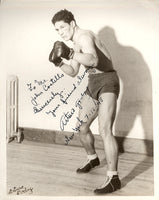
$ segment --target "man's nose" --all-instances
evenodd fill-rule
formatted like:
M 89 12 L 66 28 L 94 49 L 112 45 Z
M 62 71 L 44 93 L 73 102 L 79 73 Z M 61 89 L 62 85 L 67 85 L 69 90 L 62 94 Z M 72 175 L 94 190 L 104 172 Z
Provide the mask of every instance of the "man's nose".
M 59 35 L 62 36 L 63 35 L 63 31 L 61 30 L 59 30 Z

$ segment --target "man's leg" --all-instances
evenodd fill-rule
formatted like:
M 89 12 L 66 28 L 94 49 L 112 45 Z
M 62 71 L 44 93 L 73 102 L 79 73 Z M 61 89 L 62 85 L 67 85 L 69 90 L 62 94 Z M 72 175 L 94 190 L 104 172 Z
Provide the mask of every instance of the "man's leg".
M 79 109 L 79 120 L 83 121 L 82 122 L 78 121 L 76 126 L 79 127 L 79 134 L 81 142 L 86 151 L 88 160 L 87 161 L 83 166 L 77 169 L 77 172 L 80 173 L 84 173 L 89 172 L 91 168 L 96 167 L 94 166 L 99 165 L 99 160 L 96 153 L 94 145 L 94 137 L 90 129 L 90 126 L 93 121 L 97 116 L 98 107 L 95 103 L 95 100 L 94 100 L 89 96 L 87 94 L 82 98 L 81 103 L 81 109 Z
M 118 148 L 116 140 L 114 136 L 113 137 L 112 129 L 115 118 L 116 112 L 117 98 L 115 94 L 111 93 L 102 93 L 101 97 L 103 101 L 99 106 L 98 116 L 99 124 L 99 131 L 101 136 L 103 140 L 105 153 L 107 164 L 107 180 L 101 187 L 96 189 L 95 192 L 98 193 L 107 193 L 112 192 L 120 188 L 121 186 L 120 179 L 119 181 L 117 169 L 118 159 Z

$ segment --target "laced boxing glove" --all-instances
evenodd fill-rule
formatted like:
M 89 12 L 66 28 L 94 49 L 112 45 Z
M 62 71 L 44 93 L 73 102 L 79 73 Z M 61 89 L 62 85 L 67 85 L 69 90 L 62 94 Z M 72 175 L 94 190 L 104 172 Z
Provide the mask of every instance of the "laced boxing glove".
M 68 47 L 65 43 L 60 41 L 56 41 L 54 45 L 55 50 L 57 55 L 59 56 L 57 57 L 61 57 L 67 59 L 67 60 L 72 59 L 74 54 L 74 50 L 73 49 Z
M 55 66 L 60 67 L 62 64 L 62 60 L 59 56 L 58 58 L 57 56 L 54 51 L 55 50 L 52 50 L 49 56 L 49 61 L 55 64 Z
M 54 46 L 52 50 L 49 55 L 49 61 L 55 64 L 55 66 L 60 67 L 62 64 L 62 60 L 60 56 L 59 58 L 59 53 L 56 49 L 54 44 Z
M 73 49 L 68 47 L 64 42 L 56 41 L 54 44 L 53 48 L 49 56 L 49 61 L 54 63 L 57 66 L 61 66 L 62 61 L 61 57 L 67 59 L 67 60 L 72 59 L 74 54 L 74 50 Z

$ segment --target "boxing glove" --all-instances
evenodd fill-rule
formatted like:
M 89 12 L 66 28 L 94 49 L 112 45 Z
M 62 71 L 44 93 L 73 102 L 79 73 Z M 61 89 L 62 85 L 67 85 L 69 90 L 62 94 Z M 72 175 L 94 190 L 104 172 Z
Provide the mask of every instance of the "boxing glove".
M 73 58 L 74 52 L 74 50 L 73 49 L 68 47 L 65 43 L 60 41 L 56 41 L 54 45 L 54 48 L 58 57 L 60 57 L 64 58 L 68 60 Z
M 60 67 L 62 64 L 62 60 L 60 56 L 59 58 L 58 52 L 55 48 L 55 44 L 52 50 L 49 55 L 49 61 L 55 64 L 55 66 Z

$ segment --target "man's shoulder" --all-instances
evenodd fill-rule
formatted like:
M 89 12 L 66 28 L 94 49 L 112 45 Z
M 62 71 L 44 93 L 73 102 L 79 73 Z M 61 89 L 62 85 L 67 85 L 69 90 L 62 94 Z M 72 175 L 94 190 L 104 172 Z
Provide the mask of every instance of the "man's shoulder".
M 86 41 L 89 40 L 93 40 L 95 36 L 93 32 L 89 30 L 81 30 L 80 34 L 79 35 L 79 39 L 78 37 L 79 41 L 80 43 L 81 41 L 81 43 Z
M 91 37 L 95 35 L 91 30 L 89 30 L 81 29 L 80 32 L 80 37 L 82 37 L 86 36 L 87 37 Z

